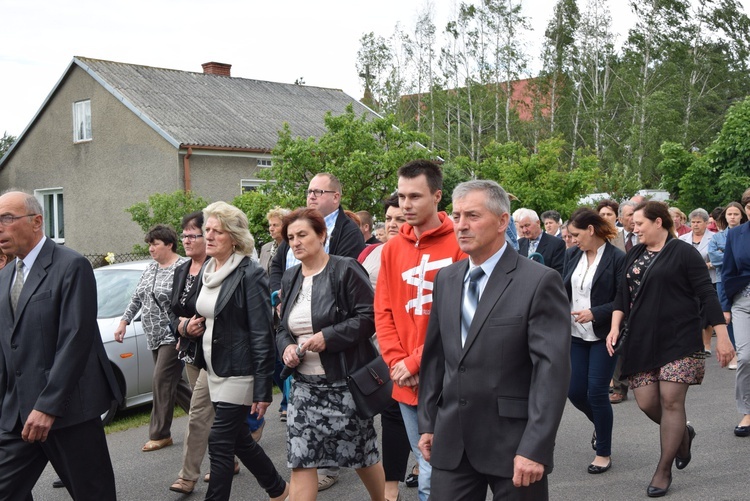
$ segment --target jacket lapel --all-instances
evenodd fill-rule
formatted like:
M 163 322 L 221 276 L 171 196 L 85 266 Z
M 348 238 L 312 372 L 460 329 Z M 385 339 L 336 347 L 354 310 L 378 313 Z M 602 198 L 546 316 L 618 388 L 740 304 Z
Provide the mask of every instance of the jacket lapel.
M 601 259 L 598 265 L 595 273 L 592 279 L 592 286 L 604 272 L 605 270 L 609 268 L 609 264 L 612 260 L 613 256 L 613 244 L 605 244 L 605 248 L 602 255 Z
M 512 274 L 516 267 L 520 255 L 509 245 L 508 245 L 489 278 L 480 299 L 468 333 L 466 342 L 460 358 L 463 358 L 471 347 L 483 325 L 512 280 Z M 458 325 L 458 342 L 460 347 L 460 319 Z M 463 284 L 461 289 L 463 292 Z
M 13 328 L 15 328 L 29 300 L 46 277 L 47 273 L 46 269 L 51 265 L 55 243 L 51 239 L 46 239 L 44 244 L 32 267 L 27 274 L 19 299 L 15 313 Z
M 445 298 L 441 300 L 440 304 L 445 307 L 445 315 L 447 327 L 444 331 L 447 335 L 447 339 L 444 337 L 443 341 L 453 352 L 460 355 L 463 349 L 461 345 L 461 307 L 463 298 L 464 280 L 469 264 L 469 259 L 464 259 L 459 266 L 451 268 L 452 275 L 440 282 L 446 284 L 452 284 L 444 288 Z M 451 314 L 451 309 L 458 305 L 458 314 Z M 444 273 L 450 270 L 445 269 Z

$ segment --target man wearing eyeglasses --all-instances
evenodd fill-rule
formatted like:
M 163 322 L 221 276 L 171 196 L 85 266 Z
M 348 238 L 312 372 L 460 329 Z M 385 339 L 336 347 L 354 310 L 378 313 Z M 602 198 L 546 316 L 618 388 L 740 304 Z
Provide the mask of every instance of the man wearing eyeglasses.
M 0 196 L 0 248 L 4 253 L 17 255 L 17 259 L 0 272 L 0 452 L 0 500 L 31 499 L 31 491 L 49 460 L 75 500 L 116 500 L 114 475 L 100 416 L 113 401 L 122 398 L 102 344 L 97 322 L 97 294 L 93 271 L 87 259 L 70 249 L 59 245 L 44 236 L 42 208 L 34 196 L 19 192 L 10 192 Z

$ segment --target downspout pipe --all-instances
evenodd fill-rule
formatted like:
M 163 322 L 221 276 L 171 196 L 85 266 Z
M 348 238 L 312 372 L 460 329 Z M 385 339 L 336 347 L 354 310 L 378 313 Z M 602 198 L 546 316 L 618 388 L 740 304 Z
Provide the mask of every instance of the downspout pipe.
M 192 155 L 192 148 L 188 146 L 187 151 L 184 157 L 183 161 L 184 177 L 184 186 L 185 184 L 184 192 L 191 192 L 191 179 L 190 162 L 190 158 Z

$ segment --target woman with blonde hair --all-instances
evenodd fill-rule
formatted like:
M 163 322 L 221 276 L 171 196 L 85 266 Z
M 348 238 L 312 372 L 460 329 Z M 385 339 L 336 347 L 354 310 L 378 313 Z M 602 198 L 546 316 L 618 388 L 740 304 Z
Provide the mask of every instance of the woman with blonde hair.
M 281 477 L 270 459 L 252 437 L 246 418 L 249 411 L 261 418 L 272 401 L 272 376 L 274 364 L 273 320 L 267 274 L 250 257 L 254 249 L 246 215 L 235 207 L 224 202 L 215 202 L 204 209 L 204 235 L 207 255 L 211 258 L 204 267 L 201 288 L 196 304 L 197 315 L 188 320 L 186 331 L 190 335 L 192 324 L 199 324 L 203 331 L 196 355 L 196 364 L 206 369 L 209 392 L 216 413 L 209 437 L 210 479 L 205 500 L 228 500 L 230 496 L 235 455 L 239 458 L 266 491 L 272 500 L 282 501 L 288 494 L 288 485 Z

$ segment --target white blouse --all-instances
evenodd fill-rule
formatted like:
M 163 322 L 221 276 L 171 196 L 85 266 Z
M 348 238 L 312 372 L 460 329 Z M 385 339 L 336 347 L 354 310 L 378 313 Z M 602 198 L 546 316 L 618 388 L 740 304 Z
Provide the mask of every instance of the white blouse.
M 571 311 L 577 311 L 591 309 L 591 301 L 590 296 L 594 277 L 604 251 L 606 243 L 597 249 L 596 257 L 591 265 L 589 266 L 586 252 L 583 252 L 577 266 L 573 272 L 571 279 Z M 571 316 L 571 332 L 572 336 L 591 342 L 600 340 L 594 332 L 593 326 L 593 322 L 579 323 L 575 321 L 575 317 Z

